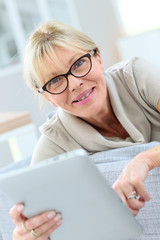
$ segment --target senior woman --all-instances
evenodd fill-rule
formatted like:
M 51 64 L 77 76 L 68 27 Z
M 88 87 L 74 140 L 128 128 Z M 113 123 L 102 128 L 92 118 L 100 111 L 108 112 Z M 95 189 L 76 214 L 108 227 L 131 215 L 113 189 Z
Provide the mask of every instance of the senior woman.
M 24 61 L 24 74 L 28 84 L 34 91 L 58 108 L 54 116 L 41 127 L 41 136 L 33 153 L 32 164 L 34 164 L 45 159 L 74 149 L 83 148 L 91 154 L 101 151 L 154 141 L 160 141 L 160 70 L 153 66 L 148 62 L 138 58 L 133 58 L 128 61 L 118 63 L 104 71 L 104 67 L 100 52 L 96 45 L 89 37 L 74 29 L 59 22 L 54 21 L 50 21 L 42 25 L 31 35 L 26 49 Z M 148 151 L 141 153 L 134 158 L 123 171 L 113 186 L 114 189 L 120 197 L 127 205 L 134 215 L 137 215 L 139 209 L 143 207 L 146 201 L 150 200 L 150 196 L 144 186 L 144 182 L 150 170 L 156 167 L 160 166 L 160 146 Z M 49 239 L 49 235 L 61 225 L 62 219 L 60 215 L 53 211 L 28 219 L 23 215 L 24 205 L 16 205 L 11 209 L 10 214 L 16 226 L 13 236 L 14 240 L 19 239 L 31 239 L 35 237 L 41 240 Z

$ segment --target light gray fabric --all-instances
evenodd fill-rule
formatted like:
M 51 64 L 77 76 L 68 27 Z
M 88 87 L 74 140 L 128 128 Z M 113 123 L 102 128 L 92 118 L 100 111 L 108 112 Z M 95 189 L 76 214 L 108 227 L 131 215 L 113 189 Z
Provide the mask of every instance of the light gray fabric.
M 157 110 L 157 104 L 160 97 L 160 70 L 144 60 L 136 58 L 134 58 L 129 61 L 118 63 L 110 68 L 105 72 L 104 76 L 109 94 L 112 107 L 115 114 L 119 121 L 129 134 L 131 136 L 125 140 L 116 138 L 110 138 L 104 137 L 94 128 L 86 122 L 60 109 L 57 112 L 54 116 L 41 127 L 42 135 L 37 145 L 33 155 L 33 162 L 37 162 L 52 156 L 79 148 L 83 148 L 91 154 L 102 151 L 139 144 L 152 141 L 160 141 L 160 114 Z

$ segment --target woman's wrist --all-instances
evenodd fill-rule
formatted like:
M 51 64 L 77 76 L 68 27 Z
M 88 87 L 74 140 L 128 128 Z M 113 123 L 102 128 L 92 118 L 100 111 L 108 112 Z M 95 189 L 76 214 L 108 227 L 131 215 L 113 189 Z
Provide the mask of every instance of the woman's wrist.
M 138 158 L 140 160 L 144 160 L 148 166 L 149 168 L 149 170 L 151 170 L 157 167 L 160 167 L 160 145 L 159 145 L 155 147 L 139 154 L 135 157 Z

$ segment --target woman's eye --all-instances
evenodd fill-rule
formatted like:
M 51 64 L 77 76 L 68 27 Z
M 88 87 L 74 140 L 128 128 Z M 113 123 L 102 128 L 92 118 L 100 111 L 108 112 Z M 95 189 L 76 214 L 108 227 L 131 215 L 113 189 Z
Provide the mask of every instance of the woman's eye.
M 81 59 L 75 63 L 74 67 L 77 68 L 82 66 L 84 62 L 84 61 L 85 60 Z
M 56 84 L 59 80 L 58 76 L 57 78 L 53 78 L 49 83 L 49 87 Z

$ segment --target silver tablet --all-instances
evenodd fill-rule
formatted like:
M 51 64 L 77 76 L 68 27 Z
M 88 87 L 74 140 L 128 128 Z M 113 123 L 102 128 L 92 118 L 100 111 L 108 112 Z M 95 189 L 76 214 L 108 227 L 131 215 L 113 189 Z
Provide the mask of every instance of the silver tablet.
M 86 152 L 82 148 L 47 160 L 39 163 L 33 166 L 29 166 L 21 169 L 4 174 L 0 176 L 0 189 L 11 199 L 16 203 L 25 203 L 25 208 L 24 215 L 30 217 L 46 211 L 54 209 L 62 214 L 63 220 L 62 225 L 51 235 L 51 239 L 56 240 L 127 240 L 142 234 L 142 228 L 135 218 L 113 190 L 107 183 L 105 179 L 95 165 L 91 161 Z

